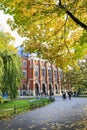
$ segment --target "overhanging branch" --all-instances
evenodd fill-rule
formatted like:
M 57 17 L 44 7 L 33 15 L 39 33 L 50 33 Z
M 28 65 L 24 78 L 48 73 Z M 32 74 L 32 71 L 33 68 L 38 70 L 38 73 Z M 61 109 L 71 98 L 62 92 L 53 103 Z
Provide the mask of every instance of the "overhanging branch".
M 86 25 L 75 17 L 71 12 L 67 10 L 66 13 L 71 17 L 73 21 L 79 25 L 86 30 L 87 30 L 87 25 Z
M 87 25 L 82 22 L 73 15 L 70 11 L 66 9 L 67 8 L 63 6 L 61 2 L 61 0 L 59 0 L 58 7 L 59 7 L 63 10 L 64 10 L 66 14 L 68 14 L 73 21 L 77 24 L 79 25 L 86 30 L 87 30 Z

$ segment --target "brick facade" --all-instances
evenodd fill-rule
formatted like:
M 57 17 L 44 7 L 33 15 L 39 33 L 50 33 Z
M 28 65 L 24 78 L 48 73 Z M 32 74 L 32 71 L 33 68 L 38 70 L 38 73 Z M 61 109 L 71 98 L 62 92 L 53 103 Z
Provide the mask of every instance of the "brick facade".
M 33 55 L 34 54 L 26 56 L 21 55 L 22 61 L 23 79 L 22 77 L 21 87 L 19 89 L 19 95 L 35 95 L 39 94 L 39 95 L 43 94 L 50 95 L 55 94 L 53 95 L 59 94 L 61 93 L 61 89 L 60 76 L 60 70 L 53 65 L 48 62 L 47 61 L 37 57 L 35 54 Z

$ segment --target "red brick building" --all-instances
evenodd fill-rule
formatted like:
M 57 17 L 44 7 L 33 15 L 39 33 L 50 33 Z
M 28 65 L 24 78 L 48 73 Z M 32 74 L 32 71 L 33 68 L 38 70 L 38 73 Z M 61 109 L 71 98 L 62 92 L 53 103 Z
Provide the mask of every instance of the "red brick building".
M 23 63 L 22 67 L 23 73 L 23 77 L 21 86 L 19 90 L 19 94 L 22 95 L 30 95 L 45 94 L 50 95 L 54 94 L 55 95 L 61 93 L 60 75 L 60 70 L 53 65 L 48 62 L 47 61 L 37 57 L 36 54 L 31 54 L 33 55 L 27 55 L 25 56 L 21 55 L 22 59 L 22 63 Z

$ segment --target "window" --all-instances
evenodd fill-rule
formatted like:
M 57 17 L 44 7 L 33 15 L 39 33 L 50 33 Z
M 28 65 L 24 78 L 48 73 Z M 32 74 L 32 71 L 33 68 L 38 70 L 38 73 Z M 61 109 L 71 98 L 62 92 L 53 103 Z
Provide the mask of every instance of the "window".
M 54 70 L 54 75 L 55 79 L 57 76 L 57 72 L 58 71 Z
M 52 82 L 52 70 L 50 68 L 48 71 L 48 77 L 50 82 Z
M 23 60 L 23 67 L 27 67 L 27 61 L 25 60 Z
M 36 70 L 35 72 L 35 76 L 38 77 L 38 71 Z
M 52 69 L 48 70 L 48 74 L 49 78 L 52 78 L 52 70 L 50 70 Z
M 46 75 L 45 69 L 43 67 L 42 72 L 42 77 L 45 77 Z
M 54 79 L 57 80 L 57 70 L 54 70 Z
M 35 76 L 38 77 L 39 77 L 39 67 L 37 66 L 35 66 Z
M 27 71 L 25 70 L 23 70 L 23 78 L 26 78 L 27 76 Z

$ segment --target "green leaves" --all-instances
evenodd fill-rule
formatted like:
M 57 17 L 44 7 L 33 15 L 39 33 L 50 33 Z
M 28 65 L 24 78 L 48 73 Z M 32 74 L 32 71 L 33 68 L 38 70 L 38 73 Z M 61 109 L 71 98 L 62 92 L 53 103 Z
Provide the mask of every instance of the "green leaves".
M 7 33 L 0 32 L 0 40 L 1 38 L 0 46 L 1 50 L 0 51 L 0 89 L 4 95 L 5 92 L 9 94 L 7 95 L 9 95 L 11 99 L 16 98 L 18 89 L 18 86 L 20 83 L 22 71 L 21 70 L 21 61 L 19 57 L 16 53 L 16 50 L 14 46 L 10 45 L 11 37 L 8 33 L 8 36 Z
M 77 69 L 72 66 L 71 70 L 67 71 L 69 72 L 64 72 L 64 76 L 62 80 L 62 86 L 68 85 L 69 82 L 72 90 L 73 91 L 77 91 L 80 87 L 80 92 L 86 91 L 87 89 L 87 61 L 85 60 L 81 60 L 80 62 L 79 60 L 78 67 Z

